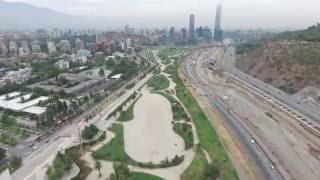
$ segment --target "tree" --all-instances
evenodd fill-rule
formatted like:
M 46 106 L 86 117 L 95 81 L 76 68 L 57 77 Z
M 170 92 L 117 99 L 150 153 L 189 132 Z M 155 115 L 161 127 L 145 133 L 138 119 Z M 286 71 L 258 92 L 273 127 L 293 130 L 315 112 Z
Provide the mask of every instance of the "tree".
M 102 168 L 101 162 L 96 160 L 95 163 L 95 170 L 96 168 L 99 172 L 99 177 L 103 176 L 102 175 L 101 172 L 101 166 Z
M 1 148 L 0 149 L 0 161 L 4 159 L 5 157 L 6 159 L 6 150 Z
M 205 168 L 204 175 L 205 179 L 208 180 L 214 180 L 218 179 L 220 174 L 219 175 L 219 170 L 217 169 L 213 163 L 209 165 Z
M 105 73 L 103 69 L 101 68 L 99 72 L 99 75 L 103 77 L 105 76 Z
M 127 180 L 130 175 L 130 172 L 128 167 L 126 163 L 120 162 L 115 162 L 113 163 L 113 167 L 115 174 L 115 179 L 118 180 Z
M 10 166 L 10 170 L 12 171 L 18 168 L 22 165 L 22 158 L 20 157 L 13 156 L 15 157 L 10 158 L 9 162 Z
M 10 125 L 14 125 L 16 123 L 16 119 L 15 119 L 7 114 L 5 113 L 3 113 L 1 117 L 1 120 L 0 121 L 4 124 Z
M 97 134 L 99 130 L 98 129 L 95 125 L 91 124 L 90 126 L 86 126 L 82 132 L 82 137 L 86 139 L 91 139 Z

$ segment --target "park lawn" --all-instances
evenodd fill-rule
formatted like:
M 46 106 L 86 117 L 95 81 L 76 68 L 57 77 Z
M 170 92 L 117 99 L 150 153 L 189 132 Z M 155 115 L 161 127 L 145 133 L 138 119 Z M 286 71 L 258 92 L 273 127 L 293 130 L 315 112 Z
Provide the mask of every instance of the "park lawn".
M 115 137 L 108 143 L 103 146 L 92 154 L 95 159 L 100 159 L 110 161 L 116 161 L 127 162 L 128 158 L 125 152 L 124 147 L 124 146 L 123 125 L 119 124 L 113 124 L 111 130 L 111 131 L 115 133 Z
M 134 117 L 133 113 L 134 103 L 130 105 L 126 111 L 121 111 L 120 117 L 116 120 L 118 121 L 123 122 L 126 122 L 132 120 Z
M 166 72 L 169 73 L 176 84 L 176 90 L 177 96 L 180 100 L 186 107 L 191 115 L 194 123 L 196 127 L 201 146 L 206 150 L 207 150 L 213 161 L 218 169 L 220 173 L 221 179 L 228 180 L 238 179 L 238 177 L 217 135 L 214 129 L 194 97 L 192 95 L 186 88 L 183 83 L 178 74 L 179 62 L 175 62 L 175 64 L 167 67 Z M 188 170 L 196 172 L 196 168 L 195 170 L 188 168 Z M 192 176 L 186 179 L 193 179 Z M 197 173 L 203 173 L 200 171 Z M 186 174 L 190 174 L 187 171 Z
M 170 84 L 170 83 L 166 76 L 165 76 L 161 74 L 157 74 L 159 75 L 155 75 L 148 83 L 148 86 L 153 88 L 153 90 L 163 90 L 168 88 Z
M 194 158 L 191 164 L 184 172 L 181 176 L 181 179 L 184 180 L 202 180 L 204 179 L 204 175 L 203 174 L 205 169 L 208 165 L 207 159 L 206 158 L 202 150 L 198 148 L 198 149 Z
M 126 122 L 132 120 L 134 117 L 133 111 L 135 103 L 136 103 L 139 98 L 135 100 L 125 111 L 121 111 L 120 117 L 116 120 L 122 122 Z
M 130 173 L 130 176 L 128 180 L 163 180 L 163 179 L 157 176 L 155 176 L 153 175 L 140 172 L 134 172 Z
M 188 120 L 189 119 L 187 114 L 182 106 L 175 98 L 168 94 L 163 92 L 153 92 L 159 94 L 163 96 L 170 102 L 172 111 L 173 113 L 173 119 L 176 121 L 184 120 Z
M 17 144 L 17 140 L 13 137 L 11 135 L 1 134 L 0 137 L 0 142 L 11 146 L 16 146 Z
M 181 136 L 184 140 L 185 144 L 185 150 L 187 150 L 191 148 L 192 148 L 193 144 L 193 139 L 192 126 L 190 124 L 184 123 L 175 123 L 173 128 L 175 132 Z

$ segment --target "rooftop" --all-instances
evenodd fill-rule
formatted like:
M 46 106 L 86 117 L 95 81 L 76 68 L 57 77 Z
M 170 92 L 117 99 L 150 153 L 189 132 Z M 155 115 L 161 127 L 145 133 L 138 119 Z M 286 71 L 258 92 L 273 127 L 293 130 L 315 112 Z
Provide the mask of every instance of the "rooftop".
M 35 99 L 29 100 L 31 98 L 32 94 L 27 94 L 20 96 L 20 92 L 16 92 L 8 94 L 10 96 L 15 98 L 7 100 L 6 101 L 6 96 L 8 95 L 4 95 L 0 96 L 0 107 L 11 110 L 16 111 L 21 111 L 25 112 L 25 110 L 31 107 L 38 107 L 38 106 L 35 106 L 41 101 L 45 101 L 49 99 L 49 97 L 43 96 L 39 97 Z M 25 100 L 25 102 L 22 102 L 22 96 Z M 12 94 L 14 95 L 16 96 L 12 96 Z M 38 109 L 39 111 L 40 107 Z

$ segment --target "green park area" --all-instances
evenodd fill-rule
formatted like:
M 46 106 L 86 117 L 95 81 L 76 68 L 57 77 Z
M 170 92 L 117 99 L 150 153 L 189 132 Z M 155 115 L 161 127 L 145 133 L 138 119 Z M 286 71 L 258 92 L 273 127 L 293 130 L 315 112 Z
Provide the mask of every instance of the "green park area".
M 188 122 L 188 118 L 189 119 L 187 114 L 181 104 L 172 96 L 166 93 L 160 92 L 154 92 L 161 95 L 165 97 L 171 104 L 171 106 L 173 114 L 173 119 L 176 121 L 183 120 L 187 120 Z
M 238 179 L 238 177 L 215 131 L 211 124 L 202 110 L 196 100 L 192 95 L 186 88 L 183 82 L 180 78 L 178 74 L 178 69 L 181 61 L 176 61 L 175 64 L 171 65 L 167 67 L 166 72 L 170 74 L 172 79 L 176 84 L 176 92 L 177 96 L 185 106 L 188 110 L 192 118 L 196 128 L 200 142 L 200 147 L 206 150 L 212 159 L 214 163 L 214 167 L 218 170 L 220 178 L 225 180 Z M 202 151 L 198 151 L 196 157 L 193 161 L 190 167 L 185 171 L 184 176 L 185 179 L 202 179 L 203 173 L 203 168 L 198 168 L 208 166 L 207 160 L 198 154 Z
M 72 169 L 72 165 L 73 163 L 71 158 L 68 154 L 64 154 L 60 152 L 59 151 L 55 158 L 53 162 L 53 165 L 49 167 L 47 171 L 48 179 L 51 180 L 56 180 L 61 179 L 61 178 L 65 173 L 70 171 Z
M 187 150 L 191 148 L 192 148 L 193 144 L 193 142 L 194 138 L 193 140 L 192 126 L 190 124 L 184 123 L 175 123 L 173 128 L 175 132 L 181 136 L 184 140 L 185 144 L 185 149 Z
M 134 172 L 130 173 L 130 175 L 129 180 L 161 180 L 163 179 L 157 176 L 152 175 L 139 172 Z
M 170 83 L 166 76 L 165 76 L 161 74 L 159 74 L 155 75 L 148 83 L 148 86 L 153 88 L 154 91 L 155 89 L 155 91 L 167 89 L 169 87 Z

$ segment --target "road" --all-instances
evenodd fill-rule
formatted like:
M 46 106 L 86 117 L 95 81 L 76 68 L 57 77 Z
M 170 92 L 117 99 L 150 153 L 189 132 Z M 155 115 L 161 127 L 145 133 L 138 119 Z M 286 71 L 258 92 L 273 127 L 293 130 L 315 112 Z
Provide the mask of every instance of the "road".
M 303 118 L 299 118 L 300 114 L 270 95 L 244 81 L 236 76 L 224 70 L 225 59 L 225 47 L 214 47 L 198 49 L 188 57 L 189 60 L 184 65 L 187 78 L 193 82 L 195 91 L 200 101 L 210 102 L 212 109 L 217 115 L 221 114 L 219 119 L 228 127 L 229 131 L 245 152 L 261 171 L 267 179 L 271 179 L 264 171 L 264 167 L 269 168 L 268 173 L 271 169 L 279 174 L 279 179 L 319 179 L 320 171 L 315 167 L 319 167 L 320 163 L 319 157 L 320 145 L 319 137 L 307 128 L 301 122 Z M 235 162 L 235 166 L 241 173 L 241 167 L 237 167 Z M 253 149 L 256 145 L 258 149 Z
M 109 114 L 125 102 L 133 93 L 138 91 L 149 81 L 152 76 L 153 75 L 149 73 L 132 88 L 133 89 L 128 90 L 118 98 L 99 113 L 87 122 L 83 118 L 92 113 L 90 112 L 98 110 L 94 108 L 89 111 L 89 110 L 75 120 L 73 124 L 68 123 L 57 129 L 53 133 L 48 136 L 43 138 L 40 142 L 33 144 L 37 147 L 36 149 L 32 148 L 27 149 L 25 153 L 29 153 L 23 159 L 23 166 L 16 170 L 12 175 L 13 180 L 42 180 L 44 174 L 48 165 L 50 164 L 54 157 L 57 152 L 80 143 L 79 138 L 78 131 L 78 127 L 81 131 L 87 124 L 99 124 L 99 128 L 105 130 L 112 124 L 115 119 L 112 119 L 112 121 L 105 121 Z
M 270 85 L 243 72 L 236 68 L 235 63 L 235 48 L 233 47 L 229 47 L 226 51 L 226 53 L 224 61 L 224 70 L 230 73 L 248 83 L 256 87 L 274 97 L 302 114 L 312 120 L 318 124 L 320 124 L 320 109 L 310 106 L 304 102 L 300 100 L 296 99 L 292 97 L 286 93 Z
M 252 159 L 253 159 L 257 162 L 255 162 L 263 174 L 266 179 L 282 179 L 280 175 L 271 166 L 272 162 L 268 158 L 259 145 L 251 143 L 252 138 L 246 130 L 237 122 L 237 118 L 234 114 L 230 113 L 228 109 L 224 106 L 219 98 L 208 86 L 207 81 L 202 78 L 199 74 L 197 68 L 202 68 L 197 65 L 189 65 L 193 62 L 188 61 L 183 63 L 183 71 L 185 75 L 189 80 L 189 81 L 193 82 L 197 89 L 202 91 L 202 92 L 207 98 L 212 108 L 217 109 L 224 118 L 229 125 L 234 131 L 241 140 Z

